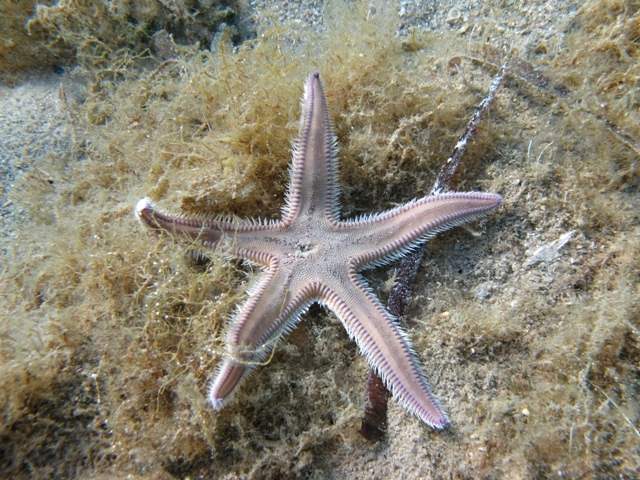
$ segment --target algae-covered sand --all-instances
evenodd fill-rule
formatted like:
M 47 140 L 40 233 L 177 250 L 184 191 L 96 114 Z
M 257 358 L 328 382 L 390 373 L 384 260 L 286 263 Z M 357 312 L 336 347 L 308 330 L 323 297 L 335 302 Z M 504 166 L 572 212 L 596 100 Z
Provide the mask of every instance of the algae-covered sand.
M 640 6 L 636 1 L 534 2 L 379 3 L 337 1 L 290 12 L 287 2 L 224 3 L 207 1 L 59 2 L 46 5 L 0 0 L 3 105 L 13 106 L 2 114 L 3 170 L 0 347 L 0 470 L 4 478 L 482 478 L 632 478 L 640 467 L 640 193 Z M 147 232 L 133 217 L 135 202 L 146 195 L 170 211 L 276 218 L 284 200 L 291 143 L 296 138 L 303 81 L 312 70 L 322 73 L 340 148 L 343 216 L 379 211 L 425 194 L 506 56 L 515 64 L 464 158 L 452 188 L 501 193 L 505 206 L 484 221 L 444 233 L 429 242 L 405 324 L 436 394 L 453 422 L 445 431 L 433 431 L 392 403 L 386 439 L 372 445 L 358 434 L 368 366 L 334 315 L 316 307 L 221 412 L 215 414 L 203 395 L 222 353 L 225 321 L 241 300 L 256 270 L 190 244 Z M 27 99 L 27 89 L 41 109 L 41 133 L 63 125 L 65 140 L 52 142 L 51 151 L 18 146 L 21 136 L 28 140 L 36 120 L 23 130 L 17 118 Z M 393 266 L 367 273 L 367 280 L 384 299 L 395 275 Z M 36 85 L 56 85 L 47 101 L 33 95 Z

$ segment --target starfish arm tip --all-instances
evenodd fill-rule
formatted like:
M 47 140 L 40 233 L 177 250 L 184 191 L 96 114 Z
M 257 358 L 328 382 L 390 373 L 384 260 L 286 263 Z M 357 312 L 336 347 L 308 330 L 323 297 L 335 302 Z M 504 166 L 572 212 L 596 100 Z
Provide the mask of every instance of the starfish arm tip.
M 144 197 L 138 201 L 136 205 L 135 212 L 137 217 L 140 218 L 144 210 L 151 209 L 152 207 L 151 201 L 148 197 Z
M 402 406 L 415 415 L 425 424 L 437 430 L 441 430 L 447 427 L 451 422 L 447 416 L 442 410 L 438 402 L 434 399 L 430 397 L 429 400 L 431 409 L 435 408 L 435 412 L 426 410 L 421 408 L 419 409 L 414 409 L 404 405 Z
M 420 399 L 416 398 L 403 398 L 399 395 L 397 390 L 390 384 L 388 387 L 393 394 L 395 400 L 407 411 L 413 414 L 428 426 L 437 430 L 441 430 L 447 427 L 451 422 L 437 400 L 431 393 L 426 383 L 423 384 L 424 392 L 424 397 Z
M 238 364 L 229 358 L 223 361 L 218 370 L 209 387 L 207 397 L 214 410 L 219 411 L 226 405 L 228 401 L 235 393 L 239 384 L 243 383 L 252 371 L 252 367 L 244 364 Z
M 440 419 L 435 419 L 431 422 L 429 423 L 434 429 L 441 430 L 445 428 L 451 423 L 449 419 L 443 414 Z
M 209 402 L 212 406 L 215 411 L 220 411 L 224 405 L 227 398 L 228 397 L 220 395 L 219 386 L 216 378 L 211 384 L 209 388 L 207 397 L 208 397 Z
M 215 411 L 220 411 L 222 408 L 224 403 L 224 399 L 220 398 L 218 398 L 214 395 L 210 394 L 208 398 L 210 403 Z

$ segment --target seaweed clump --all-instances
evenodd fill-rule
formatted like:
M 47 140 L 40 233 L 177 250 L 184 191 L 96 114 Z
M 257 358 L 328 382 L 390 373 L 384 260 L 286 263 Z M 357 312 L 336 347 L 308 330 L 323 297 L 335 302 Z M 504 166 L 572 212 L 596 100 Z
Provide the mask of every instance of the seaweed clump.
M 184 46 L 199 46 L 204 49 L 209 49 L 217 36 L 224 36 L 227 42 L 237 43 L 250 34 L 239 21 L 241 14 L 239 2 L 231 1 L 226 2 L 189 0 L 174 2 L 150 0 L 110 1 L 62 0 L 55 2 L 0 0 L 0 24 L 4 25 L 0 38 L 0 74 L 6 79 L 32 68 L 54 67 L 60 71 L 78 65 L 94 70 L 106 67 L 113 68 L 126 62 L 126 57 L 148 56 L 152 49 L 157 56 L 162 47 L 162 38 L 169 37 L 171 43 Z M 158 32 L 166 32 L 159 39 Z

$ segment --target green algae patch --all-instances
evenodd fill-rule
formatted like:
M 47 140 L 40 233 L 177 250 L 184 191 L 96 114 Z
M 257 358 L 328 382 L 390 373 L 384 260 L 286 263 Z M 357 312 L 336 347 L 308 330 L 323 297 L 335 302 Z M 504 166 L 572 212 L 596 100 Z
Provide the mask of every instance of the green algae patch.
M 66 53 L 77 66 L 60 87 L 76 137 L 75 149 L 63 158 L 46 157 L 16 181 L 12 194 L 16 231 L 0 241 L 10 261 L 2 275 L 1 376 L 0 468 L 14 477 L 127 475 L 163 478 L 208 477 L 268 478 L 330 476 L 333 471 L 368 472 L 373 461 L 380 472 L 410 462 L 421 475 L 528 477 L 558 474 L 572 477 L 629 474 L 638 468 L 638 330 L 640 326 L 638 120 L 638 11 L 632 2 L 588 2 L 570 24 L 567 51 L 540 44 L 530 60 L 515 67 L 471 146 L 455 182 L 455 189 L 500 192 L 505 198 L 505 209 L 471 228 L 452 230 L 430 242 L 407 326 L 433 387 L 454 424 L 443 433 L 429 430 L 394 405 L 386 444 L 372 448 L 357 435 L 367 366 L 334 317 L 314 307 L 302 325 L 279 344 L 274 355 L 218 414 L 205 400 L 206 387 L 224 351 L 223 329 L 257 271 L 193 244 L 148 232 L 134 218 L 135 203 L 145 195 L 174 213 L 278 218 L 284 200 L 292 142 L 297 134 L 303 83 L 309 72 L 321 71 L 338 139 L 345 217 L 378 211 L 426 194 L 490 82 L 497 62 L 489 50 L 444 36 L 396 37 L 397 19 L 391 10 L 336 4 L 325 13 L 325 30 L 290 32 L 277 25 L 263 26 L 258 38 L 238 45 L 222 37 L 214 53 L 183 45 L 172 58 L 146 51 L 152 13 L 118 24 L 131 45 L 110 46 L 110 53 L 77 47 Z M 391 268 L 367 276 L 374 288 L 385 293 Z M 536 65 L 550 81 L 542 82 L 525 67 Z M 89 24 L 86 38 L 100 37 Z

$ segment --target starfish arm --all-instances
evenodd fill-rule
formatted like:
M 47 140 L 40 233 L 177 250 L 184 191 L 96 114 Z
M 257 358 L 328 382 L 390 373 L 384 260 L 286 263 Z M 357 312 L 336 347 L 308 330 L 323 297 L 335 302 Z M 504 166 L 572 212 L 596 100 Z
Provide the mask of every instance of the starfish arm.
M 225 342 L 227 350 L 225 357 L 211 384 L 208 397 L 215 409 L 220 409 L 237 388 L 260 363 L 264 361 L 279 339 L 293 329 L 315 298 L 315 286 L 310 284 L 293 293 L 290 289 L 293 274 L 290 269 L 279 268 L 279 261 L 273 257 L 265 276 L 250 294 L 249 298 L 234 317 L 230 320 Z
M 349 281 L 340 285 L 332 284 L 332 290 L 326 289 L 319 301 L 333 311 L 339 318 L 350 336 L 357 344 L 371 366 L 383 380 L 395 399 L 402 407 L 416 415 L 425 423 L 440 430 L 450 422 L 429 389 L 425 376 L 415 356 L 409 340 L 394 319 L 371 292 L 361 276 L 356 273 L 355 266 L 352 262 L 349 269 Z
M 319 73 L 316 72 L 309 77 L 305 85 L 299 138 L 294 151 L 293 160 L 290 170 L 290 183 L 286 201 L 283 211 L 283 220 L 286 224 L 301 215 L 306 216 L 320 213 L 331 218 L 339 218 L 339 199 L 337 146 L 327 107 L 327 103 Z
M 345 228 L 355 240 L 352 247 L 352 255 L 356 260 L 357 269 L 381 265 L 401 257 L 417 246 L 436 234 L 454 227 L 485 216 L 502 203 L 502 196 L 495 194 L 476 192 L 467 193 L 454 193 L 425 197 L 405 204 L 395 209 L 354 221 L 337 223 L 338 228 Z
M 266 266 L 269 262 L 269 255 L 265 253 L 266 249 L 265 241 L 272 237 L 282 230 L 281 222 L 260 223 L 259 221 L 245 221 L 221 217 L 206 219 L 194 217 L 170 215 L 155 208 L 147 198 L 143 198 L 137 203 L 136 214 L 139 220 L 148 227 L 157 231 L 164 231 L 173 235 L 181 235 L 199 242 L 208 249 L 213 250 L 224 237 L 231 238 L 230 255 L 240 257 L 255 263 Z
M 174 216 L 161 211 L 155 208 L 148 198 L 143 198 L 138 203 L 136 207 L 136 214 L 139 220 L 148 227 L 157 231 L 164 231 L 174 235 L 181 235 L 191 239 L 197 240 L 207 247 L 214 248 L 225 232 L 226 233 L 237 232 L 241 227 L 240 223 L 233 220 L 216 218 L 212 220 L 206 220 L 202 218 L 184 216 L 180 215 Z

